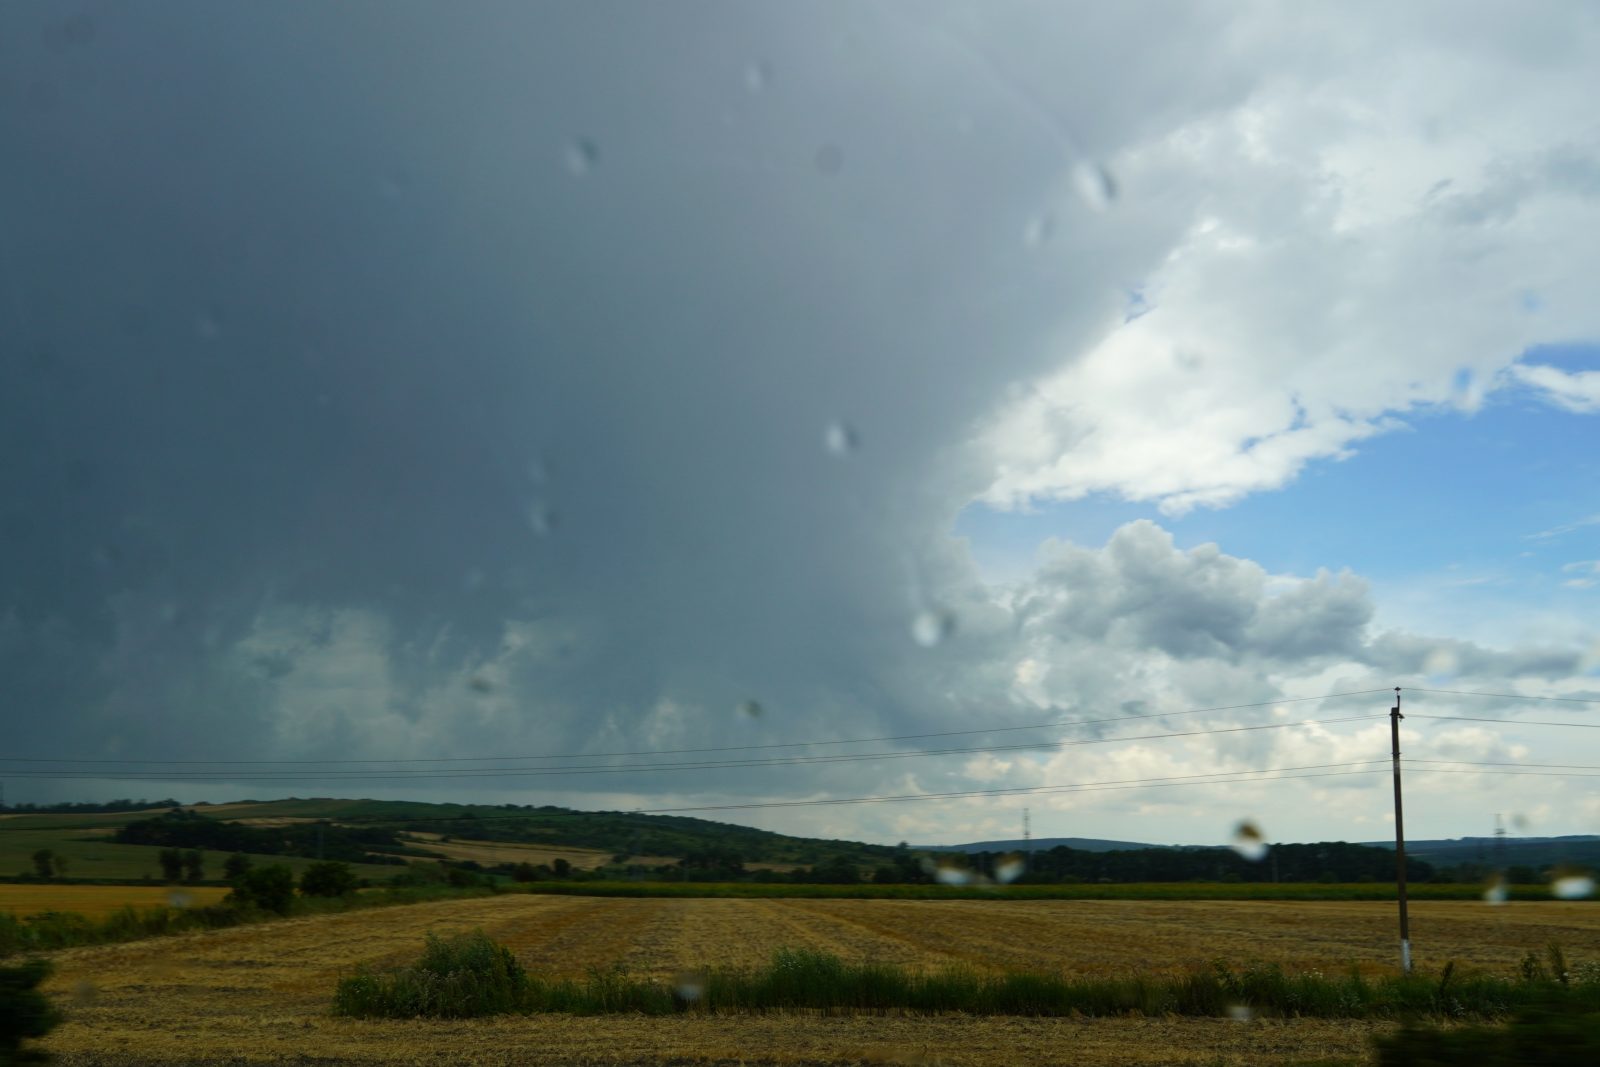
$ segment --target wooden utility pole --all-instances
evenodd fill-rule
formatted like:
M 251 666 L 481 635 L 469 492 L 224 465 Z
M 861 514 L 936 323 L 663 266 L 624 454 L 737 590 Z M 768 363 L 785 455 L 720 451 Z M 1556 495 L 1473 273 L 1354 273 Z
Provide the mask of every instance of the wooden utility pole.
M 1404 974 L 1412 971 L 1411 949 L 1407 905 L 1407 881 L 1401 776 L 1399 723 L 1402 718 L 1400 687 L 1395 687 L 1395 703 L 1390 712 L 1391 726 L 1394 793 L 1394 808 L 1401 963 Z

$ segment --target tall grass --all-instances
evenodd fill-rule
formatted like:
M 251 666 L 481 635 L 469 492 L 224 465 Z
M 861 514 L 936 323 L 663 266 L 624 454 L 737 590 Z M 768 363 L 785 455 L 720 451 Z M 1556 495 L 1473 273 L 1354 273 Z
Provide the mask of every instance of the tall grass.
M 1451 965 L 1436 976 L 1328 976 L 1316 971 L 1292 974 L 1273 964 L 1234 969 L 1220 962 L 1185 974 L 1088 977 L 1022 972 L 993 974 L 958 968 L 924 974 L 884 963 L 850 961 L 813 949 L 780 948 L 765 967 L 752 970 L 714 970 L 673 987 L 616 971 L 591 971 L 584 979 L 549 979 L 524 972 L 508 951 L 479 932 L 446 941 L 430 938 L 422 961 L 384 972 L 362 971 L 341 981 L 335 993 L 334 1013 L 367 1017 L 464 1016 L 516 1012 L 553 1012 L 592 1015 L 625 1012 L 660 1014 L 687 1011 L 719 1013 L 782 1012 L 1012 1015 L 1025 1016 L 1219 1016 L 1242 1013 L 1262 1016 L 1340 1018 L 1495 1018 L 1524 1007 L 1559 1003 L 1583 1011 L 1600 1011 L 1600 969 L 1580 968 L 1564 982 L 1544 975 L 1458 975 Z

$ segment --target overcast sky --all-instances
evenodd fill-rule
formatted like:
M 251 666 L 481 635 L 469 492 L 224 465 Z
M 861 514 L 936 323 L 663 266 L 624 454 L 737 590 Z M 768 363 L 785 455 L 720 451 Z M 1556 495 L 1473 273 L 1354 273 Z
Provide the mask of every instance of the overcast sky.
M 1407 787 L 1412 836 L 1489 834 L 1497 812 L 1527 833 L 1600 833 L 1594 777 L 1600 770 L 1600 706 L 1414 692 L 1437 689 L 1600 699 L 1600 301 L 1600 10 L 1583 3 L 1506 4 L 218 3 L 7 3 L 0 11 L 0 768 L 8 799 L 366 795 L 647 809 L 1138 782 L 1132 788 L 719 811 L 713 817 L 811 835 L 925 842 L 1019 836 L 1026 806 L 1036 835 L 1216 843 L 1249 816 L 1274 840 L 1387 837 L 1388 693 L 1300 699 L 1405 686 L 1407 757 Z M 1270 768 L 1339 775 L 1226 785 L 1144 781 Z M 221 765 L 176 761 L 434 760 L 433 764 Z M 427 770 L 479 777 L 358 779 Z M 481 777 L 495 767 L 569 772 Z

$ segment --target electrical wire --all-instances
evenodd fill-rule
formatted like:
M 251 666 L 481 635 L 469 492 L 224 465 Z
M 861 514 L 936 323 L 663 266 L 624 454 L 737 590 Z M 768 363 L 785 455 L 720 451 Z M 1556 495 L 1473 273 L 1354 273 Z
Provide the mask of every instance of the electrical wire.
M 1524 701 L 1562 702 L 1588 704 L 1600 704 L 1600 698 L 1586 698 L 1543 696 L 1473 691 L 1459 691 L 1455 690 L 1407 687 L 1403 691 L 1407 693 L 1424 693 L 1509 699 Z
M 1094 719 L 845 739 L 785 742 L 748 745 L 553 754 L 375 759 L 299 760 L 154 760 L 0 756 L 0 763 L 67 763 L 85 765 L 154 765 L 167 766 L 212 765 L 244 766 L 263 765 L 302 766 L 476 762 L 527 760 L 590 759 L 764 750 L 803 747 L 858 744 L 1022 731 L 1038 729 L 1062 729 L 1150 718 L 1166 718 L 1386 693 L 1389 689 L 1371 689 L 1174 711 Z
M 1581 723 L 1484 717 L 1433 715 L 1407 712 L 1404 717 L 1410 719 L 1499 723 L 1508 725 L 1581 728 L 1586 729 L 1600 729 L 1600 723 Z
M 1371 720 L 1379 717 L 1368 714 L 1359 716 L 1101 738 L 1093 738 L 1014 745 L 767 758 L 763 759 L 642 764 L 591 765 L 578 767 L 490 768 L 392 771 L 342 771 L 324 774 L 305 772 L 148 771 L 104 773 L 79 769 L 7 771 L 8 777 L 53 780 L 188 782 L 255 782 L 414 781 L 473 778 L 521 778 L 668 771 L 710 771 L 876 761 L 937 756 L 1027 751 L 1052 751 L 1081 746 L 1250 732 Z

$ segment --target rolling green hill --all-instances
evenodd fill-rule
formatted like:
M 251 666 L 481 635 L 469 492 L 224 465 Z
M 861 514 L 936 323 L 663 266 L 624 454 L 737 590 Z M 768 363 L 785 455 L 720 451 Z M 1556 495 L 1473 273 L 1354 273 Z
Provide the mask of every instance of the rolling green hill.
M 650 863 L 681 859 L 692 866 L 716 868 L 728 862 L 785 866 L 841 862 L 868 868 L 888 862 L 897 850 L 887 846 L 794 837 L 702 819 L 620 812 L 583 812 L 553 807 L 438 804 L 424 802 L 318 798 L 189 805 L 182 809 L 209 822 L 242 824 L 251 830 L 239 837 L 259 837 L 272 828 L 280 839 L 270 851 L 253 852 L 256 862 L 287 862 L 298 869 L 312 861 L 306 823 L 329 822 L 329 847 L 358 831 L 377 829 L 396 831 L 401 848 L 374 846 L 377 851 L 398 852 L 411 859 L 429 859 L 428 842 L 411 834 L 444 835 L 447 839 L 530 844 L 600 850 L 618 857 L 650 857 Z M 157 855 L 163 845 L 188 846 L 195 843 L 171 833 L 164 840 L 160 821 L 173 809 L 165 807 L 113 812 L 29 812 L 0 815 L 0 878 L 24 875 L 32 870 L 31 854 L 45 847 L 66 859 L 66 879 L 160 879 Z M 359 873 L 375 882 L 388 880 L 404 867 L 361 863 Z M 218 877 L 229 847 L 219 845 L 208 851 L 207 878 Z M 195 830 L 169 818 L 166 830 Z M 111 837 L 138 838 L 156 843 L 122 843 Z

